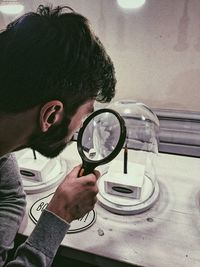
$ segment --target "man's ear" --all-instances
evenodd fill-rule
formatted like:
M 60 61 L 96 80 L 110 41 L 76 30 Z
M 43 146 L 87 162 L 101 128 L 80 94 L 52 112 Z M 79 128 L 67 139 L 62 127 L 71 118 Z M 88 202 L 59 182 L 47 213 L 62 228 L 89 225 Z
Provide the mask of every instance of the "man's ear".
M 42 107 L 40 111 L 40 125 L 42 132 L 46 132 L 51 126 L 61 121 L 63 116 L 63 103 L 58 100 L 52 100 L 52 101 L 45 103 Z

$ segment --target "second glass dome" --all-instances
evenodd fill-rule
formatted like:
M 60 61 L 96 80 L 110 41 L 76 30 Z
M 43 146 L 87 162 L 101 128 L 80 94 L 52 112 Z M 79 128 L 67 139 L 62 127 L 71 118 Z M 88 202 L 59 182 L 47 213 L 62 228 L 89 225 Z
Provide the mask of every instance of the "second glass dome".
M 144 168 L 144 182 L 142 187 L 142 191 L 141 195 L 139 199 L 121 199 L 121 200 L 114 196 L 110 196 L 107 194 L 102 194 L 103 198 L 101 199 L 104 207 L 116 213 L 123 214 L 133 214 L 141 212 L 151 207 L 158 198 L 159 192 L 159 188 L 157 180 L 155 164 L 155 159 L 158 153 L 159 137 L 159 121 L 155 113 L 146 105 L 142 103 L 132 100 L 128 100 L 120 100 L 112 103 L 107 107 L 118 112 L 123 118 L 125 122 L 127 133 L 126 143 L 128 148 L 130 152 L 128 157 L 131 163 L 145 167 Z M 124 203 L 120 208 L 116 208 L 114 204 L 110 206 L 109 202 L 114 202 L 116 198 L 116 204 Z M 131 174 L 129 171 L 128 174 L 129 175 L 131 180 Z M 107 197 L 107 201 L 103 202 Z

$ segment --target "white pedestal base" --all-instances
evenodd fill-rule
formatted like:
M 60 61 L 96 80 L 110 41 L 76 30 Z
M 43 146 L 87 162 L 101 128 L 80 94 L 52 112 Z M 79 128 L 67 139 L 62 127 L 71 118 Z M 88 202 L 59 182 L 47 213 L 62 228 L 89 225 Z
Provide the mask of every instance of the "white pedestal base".
M 146 176 L 144 176 L 144 182 L 142 192 L 140 199 L 126 198 L 120 196 L 109 194 L 105 191 L 104 183 L 105 179 L 105 176 L 102 176 L 99 180 L 98 187 L 99 185 L 99 193 L 97 196 L 99 204 L 105 208 L 105 209 L 117 214 L 127 215 L 131 215 L 140 213 L 145 211 L 152 207 L 157 200 L 159 196 L 159 186 L 157 180 L 154 185 L 151 180 L 151 179 Z

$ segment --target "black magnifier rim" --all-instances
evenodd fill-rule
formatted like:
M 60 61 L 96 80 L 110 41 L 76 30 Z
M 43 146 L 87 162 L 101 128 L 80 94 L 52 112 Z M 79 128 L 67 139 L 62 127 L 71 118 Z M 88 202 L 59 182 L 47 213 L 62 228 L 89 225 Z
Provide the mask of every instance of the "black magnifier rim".
M 117 156 L 122 148 L 124 144 L 126 137 L 126 128 L 124 119 L 123 119 L 119 113 L 114 110 L 108 108 L 105 108 L 94 111 L 90 116 L 89 116 L 86 118 L 81 128 L 78 133 L 77 141 L 77 145 L 78 151 L 83 161 L 87 162 L 88 163 L 99 165 L 105 164 L 109 162 Z M 83 134 L 85 129 L 88 125 L 91 120 L 96 116 L 103 113 L 105 113 L 107 112 L 115 115 L 119 122 L 120 126 L 120 137 L 118 142 L 114 150 L 106 157 L 100 160 L 91 160 L 86 157 L 82 149 L 82 142 L 81 144 Z

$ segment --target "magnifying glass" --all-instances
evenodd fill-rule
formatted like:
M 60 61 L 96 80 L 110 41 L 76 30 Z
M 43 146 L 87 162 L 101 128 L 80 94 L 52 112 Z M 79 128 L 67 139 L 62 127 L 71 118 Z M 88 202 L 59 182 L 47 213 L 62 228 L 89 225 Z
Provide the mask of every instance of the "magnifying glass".
M 83 124 L 83 127 L 79 131 L 77 139 L 77 145 L 78 151 L 82 159 L 82 166 L 79 173 L 79 177 L 93 172 L 96 167 L 107 163 L 114 159 L 118 154 L 122 148 L 125 142 L 126 136 L 126 131 L 125 122 L 118 112 L 114 111 L 115 110 L 104 108 L 106 109 L 101 109 L 94 112 L 89 116 L 86 119 Z

